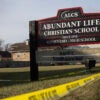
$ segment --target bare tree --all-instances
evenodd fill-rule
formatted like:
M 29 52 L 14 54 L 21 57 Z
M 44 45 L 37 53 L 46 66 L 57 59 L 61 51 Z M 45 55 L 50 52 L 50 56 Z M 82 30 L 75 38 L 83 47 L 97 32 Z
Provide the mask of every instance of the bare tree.
M 3 51 L 3 46 L 4 40 L 2 39 L 0 39 L 0 51 Z
M 8 43 L 5 45 L 5 51 L 9 51 L 10 49 L 10 45 L 12 44 Z

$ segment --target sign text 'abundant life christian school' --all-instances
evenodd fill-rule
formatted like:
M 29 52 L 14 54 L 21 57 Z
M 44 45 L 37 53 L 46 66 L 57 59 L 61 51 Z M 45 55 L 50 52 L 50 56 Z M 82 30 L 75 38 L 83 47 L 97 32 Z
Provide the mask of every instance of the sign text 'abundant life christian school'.
M 88 44 L 99 43 L 100 41 L 100 13 L 83 13 L 83 12 L 82 8 L 78 7 L 76 8 L 64 9 L 60 9 L 56 17 L 53 17 L 41 20 L 38 21 L 38 33 L 35 34 L 38 34 L 38 46 L 53 46 L 58 45 L 65 46 L 69 45 Z

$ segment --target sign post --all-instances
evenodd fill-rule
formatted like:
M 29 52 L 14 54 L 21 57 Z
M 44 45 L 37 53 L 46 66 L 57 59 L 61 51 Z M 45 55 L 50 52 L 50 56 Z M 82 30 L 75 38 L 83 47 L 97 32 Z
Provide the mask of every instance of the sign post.
M 29 26 L 29 30 L 30 44 L 30 77 L 31 81 L 37 81 L 39 79 L 39 75 L 38 72 L 39 74 L 38 69 L 38 65 L 36 59 L 37 43 L 37 33 L 36 35 L 37 31 L 37 21 L 30 21 Z

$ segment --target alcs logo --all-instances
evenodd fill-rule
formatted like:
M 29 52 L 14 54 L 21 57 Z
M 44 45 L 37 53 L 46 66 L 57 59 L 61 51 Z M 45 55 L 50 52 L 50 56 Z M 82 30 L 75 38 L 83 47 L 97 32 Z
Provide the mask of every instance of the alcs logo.
M 78 17 L 78 12 L 73 12 L 65 11 L 61 13 L 61 18 L 64 19 L 71 18 Z

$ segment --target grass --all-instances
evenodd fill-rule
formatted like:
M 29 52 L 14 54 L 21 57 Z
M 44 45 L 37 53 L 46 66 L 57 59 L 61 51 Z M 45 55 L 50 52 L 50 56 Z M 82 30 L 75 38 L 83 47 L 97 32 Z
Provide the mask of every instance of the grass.
M 93 82 L 87 85 L 85 85 L 85 86 L 80 88 L 75 91 L 72 92 L 68 95 L 60 99 L 63 100 L 100 100 L 100 80 Z
M 85 77 L 91 75 L 90 73 L 85 73 L 84 70 L 85 70 L 84 65 L 67 65 L 65 66 L 48 66 L 42 67 L 44 66 L 39 67 L 39 81 L 34 82 L 30 82 L 30 75 L 29 71 L 30 71 L 29 67 L 23 68 L 1 68 L 0 71 L 0 80 L 11 80 L 9 81 L 1 81 L 0 84 L 0 98 L 4 98 L 6 97 L 13 96 L 29 92 L 33 92 L 34 91 L 39 90 L 50 87 L 69 82 Z M 100 68 L 98 67 L 97 67 L 94 69 L 94 73 L 96 73 L 100 72 Z M 100 65 L 96 65 L 98 66 Z

